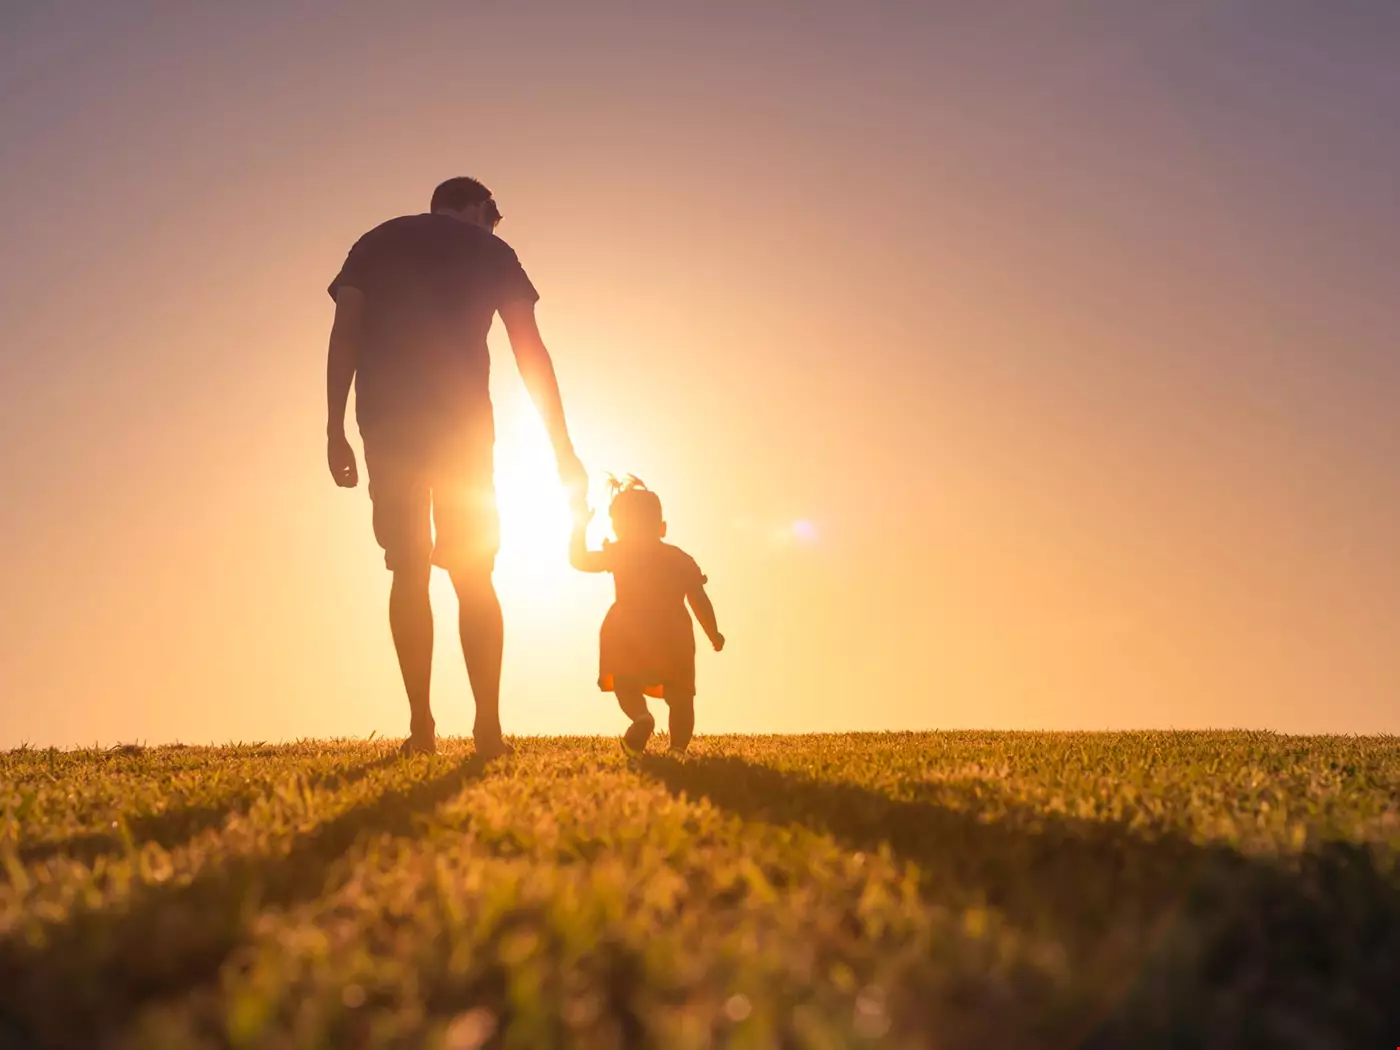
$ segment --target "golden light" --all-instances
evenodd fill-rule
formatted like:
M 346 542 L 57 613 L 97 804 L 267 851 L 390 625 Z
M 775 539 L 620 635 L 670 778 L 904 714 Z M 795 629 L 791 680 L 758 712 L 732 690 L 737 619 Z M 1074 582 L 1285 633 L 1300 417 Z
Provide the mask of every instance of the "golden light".
M 497 562 L 496 581 L 504 596 L 545 599 L 569 571 L 567 552 L 571 523 L 566 493 L 560 483 L 554 456 L 543 427 L 528 402 L 505 404 L 498 410 L 495 483 L 501 523 L 501 548 Z
M 555 458 L 542 424 L 527 399 L 503 398 L 497 409 L 497 437 L 495 459 L 495 484 L 501 524 L 501 545 L 495 579 L 503 595 L 541 600 L 553 598 L 561 579 L 572 574 L 567 553 L 572 524 L 567 495 L 560 482 Z M 596 546 L 607 532 L 606 514 L 594 520 L 589 529 L 589 542 Z M 599 505 L 596 492 L 592 504 Z

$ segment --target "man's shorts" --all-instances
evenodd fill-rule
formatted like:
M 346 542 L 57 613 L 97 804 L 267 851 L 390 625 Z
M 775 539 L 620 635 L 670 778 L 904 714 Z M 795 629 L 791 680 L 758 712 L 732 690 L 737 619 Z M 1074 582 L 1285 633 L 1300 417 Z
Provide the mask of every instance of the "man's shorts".
M 375 538 L 384 551 L 386 568 L 396 570 L 438 565 L 451 572 L 493 568 L 498 549 L 500 528 L 493 483 L 494 424 L 488 413 L 479 418 L 449 425 L 381 424 L 362 431 Z

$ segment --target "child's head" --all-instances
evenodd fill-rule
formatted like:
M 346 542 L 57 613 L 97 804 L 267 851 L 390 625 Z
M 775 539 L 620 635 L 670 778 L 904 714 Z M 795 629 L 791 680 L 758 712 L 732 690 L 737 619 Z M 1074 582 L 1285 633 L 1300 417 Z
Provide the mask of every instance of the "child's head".
M 638 479 L 630 475 L 621 482 L 615 478 L 610 479 L 610 486 L 613 493 L 610 505 L 610 515 L 614 531 L 619 541 L 661 539 L 666 535 L 666 527 L 659 498 Z

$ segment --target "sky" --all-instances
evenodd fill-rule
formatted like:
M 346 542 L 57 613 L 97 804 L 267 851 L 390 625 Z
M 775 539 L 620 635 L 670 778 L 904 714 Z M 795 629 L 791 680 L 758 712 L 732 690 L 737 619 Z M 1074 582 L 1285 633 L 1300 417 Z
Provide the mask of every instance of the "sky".
M 357 236 L 388 217 L 423 211 L 438 180 L 470 173 L 495 190 L 509 241 L 543 295 L 538 310 L 580 454 L 592 472 L 636 473 L 661 495 L 672 538 L 707 571 L 727 651 L 699 653 L 698 732 L 791 732 L 859 729 L 1245 727 L 1292 732 L 1400 732 L 1400 207 L 1400 6 L 1386 2 L 762 3 L 19 3 L 0 10 L 0 747 L 403 735 L 408 719 L 386 623 L 387 582 L 363 490 L 337 490 L 324 467 L 324 375 L 330 280 Z M 491 336 L 504 545 L 497 572 L 507 623 L 502 712 L 507 733 L 617 733 L 624 719 L 595 683 L 597 635 L 611 583 L 567 568 L 564 500 L 498 322 Z M 470 732 L 471 698 L 453 633 L 451 589 L 439 578 L 434 707 L 440 733 Z

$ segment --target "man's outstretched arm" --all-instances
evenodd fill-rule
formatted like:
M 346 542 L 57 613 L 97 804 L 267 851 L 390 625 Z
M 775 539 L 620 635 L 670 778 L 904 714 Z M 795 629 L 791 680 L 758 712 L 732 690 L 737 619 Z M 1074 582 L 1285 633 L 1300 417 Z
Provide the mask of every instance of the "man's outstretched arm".
M 521 377 L 543 421 L 555 452 L 561 479 L 575 501 L 582 499 L 586 493 L 587 481 L 586 473 L 574 450 L 568 433 L 560 391 L 552 360 L 539 331 L 532 300 L 523 299 L 503 303 L 499 311 L 506 328 Z
M 335 315 L 329 341 L 326 384 L 327 402 L 327 462 L 335 483 L 342 487 L 355 487 L 358 481 L 357 463 L 345 432 L 345 414 L 349 394 L 357 366 L 364 310 L 364 295 L 358 288 L 343 286 L 337 290 Z

